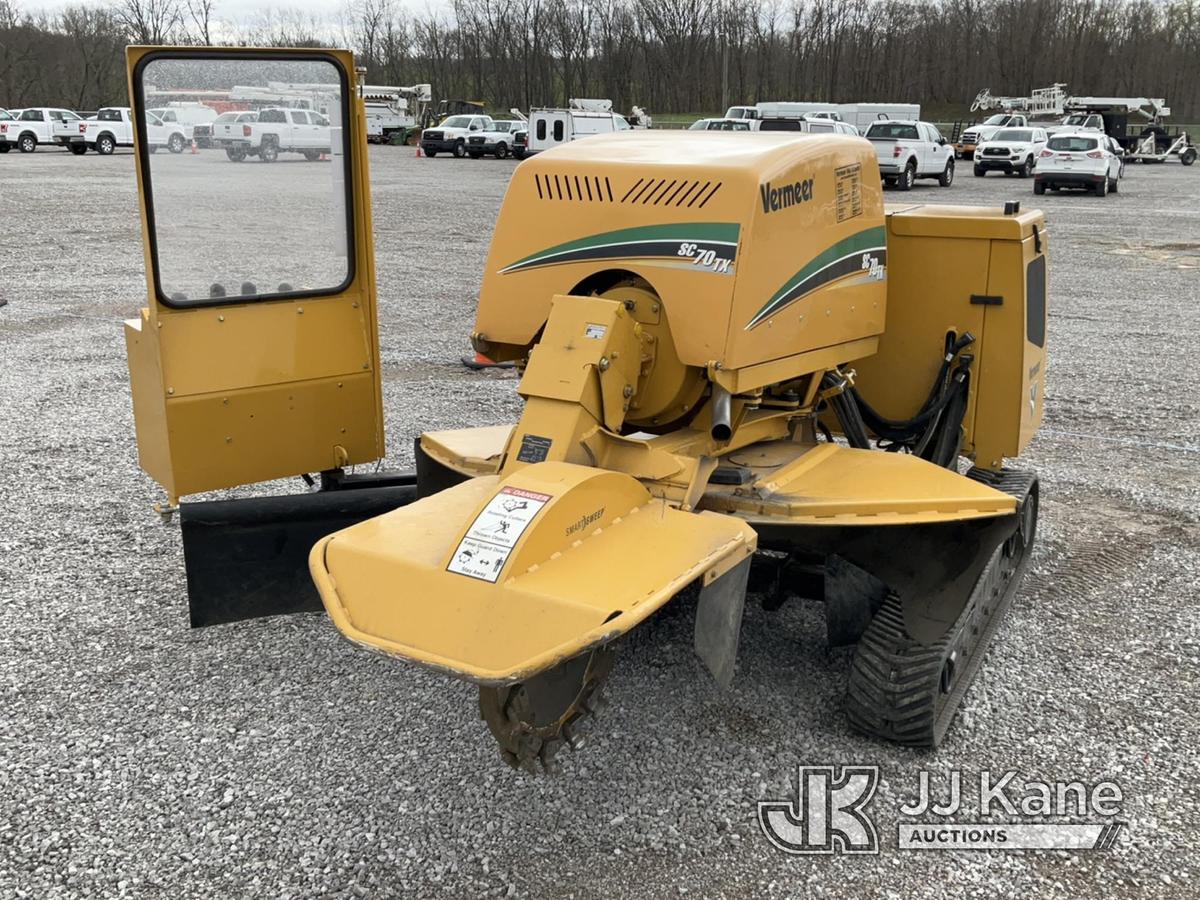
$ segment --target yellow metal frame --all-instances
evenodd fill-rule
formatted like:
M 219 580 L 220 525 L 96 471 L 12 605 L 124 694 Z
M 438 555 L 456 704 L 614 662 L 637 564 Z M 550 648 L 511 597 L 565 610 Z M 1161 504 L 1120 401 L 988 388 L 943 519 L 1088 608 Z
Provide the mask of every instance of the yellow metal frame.
M 156 297 L 142 146 L 135 144 L 148 303 L 125 328 L 140 464 L 166 491 L 173 504 L 180 496 L 376 460 L 384 454 L 384 441 L 373 239 L 365 117 L 358 95 L 353 55 L 346 50 L 267 49 L 236 52 L 263 56 L 309 57 L 330 61 L 341 69 L 350 91 L 347 105 L 348 155 L 343 158 L 353 194 L 354 278 L 342 292 L 333 295 L 182 308 L 165 305 Z M 134 79 L 138 65 L 151 54 L 182 54 L 199 59 L 228 57 L 231 51 L 220 47 L 128 47 L 129 94 L 137 103 Z M 143 112 L 134 108 L 135 122 Z

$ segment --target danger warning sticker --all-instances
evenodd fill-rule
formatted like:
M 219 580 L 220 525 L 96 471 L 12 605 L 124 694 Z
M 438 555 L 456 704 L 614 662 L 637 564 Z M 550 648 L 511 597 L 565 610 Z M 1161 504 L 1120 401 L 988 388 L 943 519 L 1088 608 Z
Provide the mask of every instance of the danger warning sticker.
M 456 549 L 447 567 L 447 571 L 490 582 L 496 582 L 517 542 L 537 514 L 553 496 L 512 487 L 504 487 L 494 496 L 477 516 Z

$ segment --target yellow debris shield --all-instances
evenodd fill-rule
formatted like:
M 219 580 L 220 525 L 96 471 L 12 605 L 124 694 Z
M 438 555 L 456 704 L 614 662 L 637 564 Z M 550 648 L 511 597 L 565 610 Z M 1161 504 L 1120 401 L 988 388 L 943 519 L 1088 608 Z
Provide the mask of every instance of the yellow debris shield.
M 642 484 L 628 475 L 560 462 L 546 462 L 522 468 L 507 477 L 481 476 L 322 539 L 311 551 L 310 568 L 326 609 L 338 628 L 354 642 L 448 672 L 480 684 L 516 683 L 632 629 L 693 580 L 709 585 L 754 554 L 757 534 L 743 520 L 716 513 L 683 512 L 652 496 Z

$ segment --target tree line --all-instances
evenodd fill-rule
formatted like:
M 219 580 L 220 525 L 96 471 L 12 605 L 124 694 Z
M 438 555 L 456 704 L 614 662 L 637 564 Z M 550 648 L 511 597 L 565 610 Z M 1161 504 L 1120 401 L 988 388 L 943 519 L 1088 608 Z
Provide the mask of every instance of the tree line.
M 915 102 L 947 108 L 967 103 L 985 86 L 998 95 L 1024 95 L 1031 89 L 1065 81 L 1071 94 L 1166 97 L 1177 119 L 1200 115 L 1200 0 L 454 0 L 451 7 L 414 14 L 392 0 L 354 0 L 327 18 L 283 7 L 241 20 L 222 16 L 219 0 L 116 0 L 108 6 L 67 5 L 53 12 L 20 11 L 11 0 L 0 0 L 0 106 L 57 105 L 85 110 L 126 101 L 123 48 L 128 42 L 281 46 L 349 46 L 368 69 L 368 81 L 378 84 L 432 83 L 436 97 L 484 100 L 493 109 L 563 104 L 570 97 L 609 97 L 623 111 L 635 103 L 655 114 L 718 112 L 725 104 L 773 100 Z

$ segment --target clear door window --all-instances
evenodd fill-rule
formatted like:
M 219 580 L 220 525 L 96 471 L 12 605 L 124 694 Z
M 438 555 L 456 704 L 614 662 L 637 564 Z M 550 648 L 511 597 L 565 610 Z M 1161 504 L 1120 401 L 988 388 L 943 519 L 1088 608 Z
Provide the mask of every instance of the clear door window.
M 269 59 L 189 57 L 182 51 L 148 57 L 135 74 L 139 90 L 203 90 L 229 103 L 278 103 L 275 108 L 264 107 L 257 119 L 228 130 L 213 146 L 194 154 L 158 153 L 145 155 L 141 161 L 148 188 L 156 275 L 161 301 L 172 305 L 191 306 L 251 299 L 340 292 L 352 280 L 352 242 L 347 197 L 350 181 L 348 173 L 347 90 L 340 67 L 323 59 L 277 57 Z M 288 138 L 285 106 L 299 97 L 329 110 L 329 154 L 313 153 L 311 142 L 295 144 Z M 297 112 L 295 119 L 308 125 L 307 114 Z

